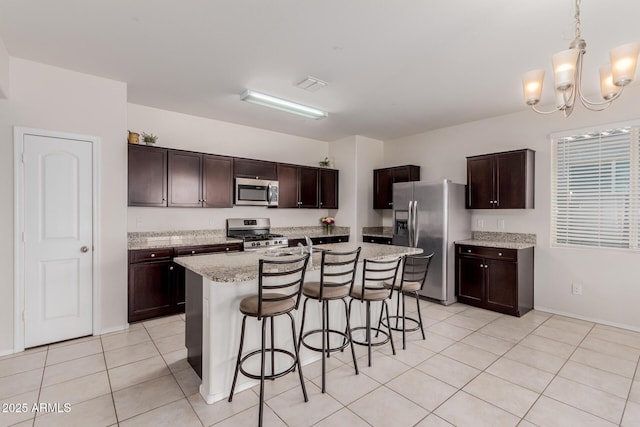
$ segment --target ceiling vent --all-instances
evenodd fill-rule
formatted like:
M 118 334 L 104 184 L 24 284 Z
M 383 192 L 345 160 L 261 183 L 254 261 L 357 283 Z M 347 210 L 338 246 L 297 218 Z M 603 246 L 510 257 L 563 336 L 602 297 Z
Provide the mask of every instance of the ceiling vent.
M 299 82 L 294 85 L 297 87 L 311 92 L 315 92 L 327 86 L 329 84 L 326 82 L 311 76 L 307 76 L 306 78 Z

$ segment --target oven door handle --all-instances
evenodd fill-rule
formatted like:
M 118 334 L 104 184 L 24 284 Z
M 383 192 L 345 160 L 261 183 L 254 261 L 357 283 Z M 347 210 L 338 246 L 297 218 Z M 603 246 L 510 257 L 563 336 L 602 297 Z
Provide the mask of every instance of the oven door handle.
M 272 188 L 271 184 L 268 184 L 267 187 L 267 200 L 268 204 L 271 204 L 272 198 Z

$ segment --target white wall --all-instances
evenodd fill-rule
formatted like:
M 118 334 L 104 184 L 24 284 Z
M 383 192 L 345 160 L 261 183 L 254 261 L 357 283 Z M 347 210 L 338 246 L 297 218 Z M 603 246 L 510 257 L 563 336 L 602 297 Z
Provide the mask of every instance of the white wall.
M 13 126 L 19 126 L 96 136 L 101 139 L 101 161 L 99 166 L 101 172 L 100 225 L 101 242 L 99 247 L 102 291 L 101 296 L 101 330 L 108 330 L 126 327 L 126 285 L 127 281 L 126 230 L 126 160 L 127 156 L 126 135 L 126 85 L 122 83 L 11 57 L 10 62 L 11 86 L 11 99 L 0 101 L 0 141 L 4 155 L 0 157 L 0 196 L 5 202 L 0 205 L 0 236 L 0 268 L 5 279 L 0 285 L 0 354 L 13 351 L 13 279 L 13 207 L 13 186 Z
M 1 37 L 0 40 L 0 99 L 5 99 L 9 97 L 9 55 L 5 45 Z
M 493 231 L 528 232 L 537 234 L 538 244 L 535 250 L 535 307 L 551 310 L 640 330 L 640 317 L 637 313 L 640 302 L 640 254 L 626 251 L 591 249 L 550 248 L 550 241 L 550 133 L 559 132 L 640 118 L 640 87 L 628 87 L 621 99 L 608 110 L 597 113 L 587 111 L 578 105 L 572 116 L 566 119 L 559 115 L 542 116 L 528 110 L 513 114 L 465 124 L 412 136 L 385 143 L 385 165 L 414 164 L 421 165 L 421 180 L 449 178 L 456 182 L 466 183 L 466 156 L 524 148 L 536 150 L 535 187 L 535 210 L 474 210 L 472 217 L 472 228 L 478 230 L 479 219 L 484 223 L 484 230 Z M 575 296 L 570 293 L 571 283 L 583 284 L 583 296 Z M 506 221 L 504 231 L 498 228 L 499 219 Z M 385 214 L 384 223 L 390 225 L 390 214 Z
M 128 103 L 128 128 L 133 131 L 152 133 L 159 136 L 158 146 L 216 154 L 314 166 L 328 155 L 328 143 L 326 142 L 199 117 Z M 270 217 L 272 226 L 278 227 L 320 225 L 319 220 L 329 212 L 325 209 L 278 209 L 246 206 L 227 209 L 171 208 L 150 208 L 128 207 L 128 231 L 158 231 L 200 229 L 225 229 L 225 219 L 232 217 Z M 342 171 L 340 171 L 340 188 L 344 187 Z

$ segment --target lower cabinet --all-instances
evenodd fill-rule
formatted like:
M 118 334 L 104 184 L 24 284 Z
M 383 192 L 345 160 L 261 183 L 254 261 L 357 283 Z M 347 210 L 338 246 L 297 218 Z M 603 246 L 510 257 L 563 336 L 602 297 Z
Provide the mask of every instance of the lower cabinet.
M 342 236 L 334 236 L 312 237 L 311 239 L 313 245 L 320 244 L 328 244 L 348 242 L 350 237 L 347 235 Z M 301 243 L 302 245 L 306 245 L 305 239 L 288 239 L 288 247 L 294 247 Z
M 392 237 L 372 236 L 363 235 L 363 242 L 370 243 L 382 244 L 386 244 L 391 245 L 392 243 Z
M 143 250 L 129 250 L 128 289 L 128 319 L 130 323 L 162 316 L 185 312 L 185 268 L 173 262 L 174 256 L 183 256 L 228 251 L 239 251 L 243 248 L 241 243 L 228 244 Z
M 533 266 L 534 254 L 533 247 L 522 249 L 508 249 L 478 246 L 456 245 L 456 292 L 458 301 L 483 308 L 516 316 L 521 316 L 533 308 Z

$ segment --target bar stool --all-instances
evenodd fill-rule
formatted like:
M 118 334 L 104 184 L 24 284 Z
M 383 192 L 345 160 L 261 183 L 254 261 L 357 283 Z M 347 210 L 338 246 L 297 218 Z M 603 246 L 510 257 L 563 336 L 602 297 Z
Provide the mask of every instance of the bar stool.
M 378 329 L 382 325 L 396 331 L 402 331 L 403 339 L 403 349 L 406 349 L 406 332 L 411 332 L 420 329 L 424 340 L 426 339 L 423 326 L 420 308 L 420 302 L 418 293 L 424 286 L 428 272 L 429 266 L 434 254 L 432 253 L 428 255 L 406 255 L 403 259 L 402 263 L 403 267 L 400 282 L 389 280 L 384 282 L 385 288 L 394 289 L 398 292 L 398 297 L 395 315 L 389 317 L 395 320 L 395 327 L 389 325 L 389 321 L 385 324 L 381 315 L 379 319 Z M 418 319 L 411 317 L 407 317 L 405 311 L 405 295 L 410 295 L 416 299 L 417 307 Z M 406 321 L 414 322 L 416 326 L 412 328 L 406 328 Z M 402 303 L 402 313 L 400 316 L 400 303 Z M 402 328 L 398 324 L 400 319 L 402 319 Z
M 303 256 L 285 260 L 259 260 L 258 294 L 246 297 L 240 301 L 240 310 L 243 316 L 240 342 L 236 366 L 231 389 L 228 401 L 231 403 L 239 371 L 248 378 L 260 380 L 259 426 L 262 426 L 264 399 L 264 380 L 282 377 L 298 368 L 301 385 L 305 403 L 308 399 L 301 367 L 294 321 L 291 311 L 298 308 L 301 296 L 302 287 L 309 258 L 309 253 Z M 273 321 L 274 317 L 287 314 L 291 321 L 294 352 L 274 347 L 274 330 Z M 242 356 L 246 322 L 247 316 L 256 318 L 261 324 L 261 348 Z M 243 363 L 248 359 L 259 354 L 261 358 L 261 370 L 259 375 L 254 373 L 247 372 L 243 367 Z M 276 353 L 284 354 L 290 357 L 293 363 L 288 367 L 279 372 L 275 372 L 275 357 Z M 271 321 L 271 347 L 266 348 L 266 332 L 267 320 Z M 265 374 L 265 352 L 271 353 L 271 374 Z
M 361 249 L 359 246 L 356 250 L 348 252 L 323 251 L 321 261 L 320 282 L 305 282 L 302 292 L 306 298 L 303 305 L 303 313 L 298 346 L 304 345 L 308 349 L 322 353 L 322 393 L 326 392 L 326 357 L 330 357 L 330 352 L 341 351 L 350 344 L 356 375 L 359 374 L 354 350 L 351 344 L 351 332 L 349 320 L 347 303 L 345 299 L 348 295 L 354 281 Z M 329 301 L 341 300 L 344 305 L 346 321 L 346 331 L 331 329 L 329 319 Z M 315 300 L 321 303 L 322 323 L 321 329 L 316 329 L 304 332 L 307 304 L 309 300 Z M 318 333 L 322 334 L 322 347 L 316 347 L 308 343 L 305 338 Z M 341 346 L 330 347 L 330 334 L 337 334 L 343 337 Z
M 365 341 L 358 341 L 352 338 L 352 342 L 360 345 L 364 345 L 368 347 L 368 366 L 371 367 L 371 347 L 383 345 L 390 341 L 393 354 L 395 355 L 395 349 L 391 330 L 387 327 L 387 331 L 380 330 L 380 327 L 374 328 L 371 327 L 371 302 L 382 302 L 381 312 L 381 316 L 383 309 L 386 313 L 387 321 L 387 326 L 389 324 L 389 312 L 387 300 L 391 298 L 393 288 L 384 287 L 384 281 L 389 281 L 394 282 L 401 262 L 401 258 L 388 260 L 373 260 L 365 259 L 363 267 L 362 284 L 360 287 L 352 287 L 350 291 L 351 300 L 349 303 L 349 318 L 351 311 L 351 305 L 354 300 L 358 300 L 362 303 L 366 303 L 366 326 L 357 327 L 352 329 L 352 333 L 357 330 L 365 330 Z M 376 330 L 376 336 L 380 333 L 386 336 L 384 340 L 373 343 L 371 337 L 371 330 Z

